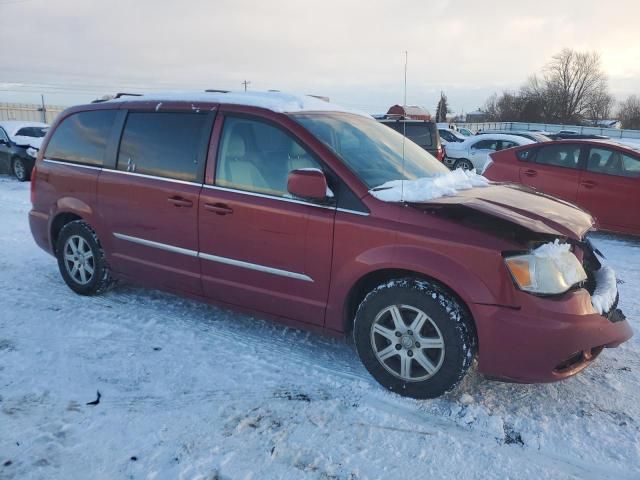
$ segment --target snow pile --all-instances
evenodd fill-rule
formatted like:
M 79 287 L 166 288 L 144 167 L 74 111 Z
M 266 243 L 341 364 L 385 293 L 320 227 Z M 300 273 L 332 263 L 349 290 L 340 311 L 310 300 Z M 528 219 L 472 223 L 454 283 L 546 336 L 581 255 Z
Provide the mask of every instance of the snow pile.
M 328 102 L 309 95 L 299 95 L 280 92 L 240 91 L 226 92 L 185 92 L 171 92 L 146 94 L 139 96 L 125 96 L 108 101 L 113 102 L 150 101 L 167 102 L 173 101 L 180 102 L 237 104 L 263 108 L 280 113 L 290 113 L 310 111 L 335 112 L 344 112 L 372 118 L 369 114 Z M 157 110 L 161 107 L 163 103 L 158 103 Z
M 439 176 L 421 178 L 413 180 L 396 180 L 387 182 L 380 186 L 369 191 L 371 195 L 380 200 L 388 202 L 424 202 L 446 196 L 454 196 L 461 190 L 466 190 L 478 187 L 485 187 L 489 185 L 489 180 L 482 176 L 472 171 L 465 171 L 461 169 L 456 170 Z
M 592 304 L 595 310 L 600 314 L 608 313 L 615 301 L 617 296 L 617 283 L 615 271 L 610 267 L 604 264 L 600 269 L 594 272 L 596 284 L 596 287 L 591 299 Z
M 533 253 L 537 258 L 547 258 L 551 260 L 555 266 L 562 274 L 568 285 L 574 285 L 585 280 L 586 276 L 585 272 L 580 263 L 570 250 L 571 246 L 567 243 L 560 243 L 557 238 L 554 242 L 544 244 L 534 250 Z

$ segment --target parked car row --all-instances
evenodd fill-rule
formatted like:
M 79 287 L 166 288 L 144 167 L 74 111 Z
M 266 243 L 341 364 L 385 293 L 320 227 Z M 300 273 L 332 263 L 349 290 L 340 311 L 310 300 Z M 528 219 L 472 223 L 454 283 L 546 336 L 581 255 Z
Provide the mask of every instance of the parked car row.
M 11 173 L 20 181 L 29 181 L 37 153 L 49 127 L 46 123 L 19 121 L 0 121 L 0 171 Z
M 445 125 L 438 124 L 438 133 L 445 138 L 453 138 L 452 142 L 443 141 L 444 158 L 438 155 L 445 165 L 452 169 L 474 170 L 492 180 L 519 183 L 574 203 L 587 210 L 597 218 L 601 229 L 618 233 L 640 235 L 640 213 L 635 206 L 640 205 L 640 151 L 631 147 L 609 141 L 604 137 L 593 135 L 582 135 L 572 131 L 563 131 L 553 134 L 525 131 L 482 131 L 461 140 L 461 134 Z M 415 134 L 407 129 L 407 137 L 415 141 Z M 555 141 L 551 137 L 560 139 Z
M 619 233 L 640 235 L 640 150 L 611 141 L 591 140 L 561 140 L 524 146 L 491 154 L 492 162 L 485 173 L 488 179 L 498 181 L 519 183 L 577 204 L 595 216 L 601 229 Z
M 613 271 L 602 265 L 585 236 L 593 226 L 593 218 L 575 206 L 519 186 L 492 184 L 471 172 L 450 171 L 423 148 L 397 133 L 418 124 L 403 121 L 382 125 L 371 118 L 316 99 L 269 92 L 143 95 L 75 107 L 62 112 L 45 138 L 32 175 L 30 225 L 36 244 L 56 257 L 62 280 L 79 295 L 93 295 L 104 291 L 118 278 L 237 308 L 300 327 L 353 336 L 360 359 L 375 379 L 391 391 L 418 398 L 435 397 L 455 387 L 477 357 L 479 371 L 490 377 L 523 382 L 546 382 L 564 379 L 586 368 L 605 347 L 615 347 L 632 336 L 631 327 L 617 307 L 617 288 Z M 416 135 L 437 152 L 438 138 L 432 122 L 421 122 Z M 497 153 L 526 152 L 526 163 L 538 157 L 530 144 Z M 609 158 L 592 161 L 603 169 L 610 169 Z

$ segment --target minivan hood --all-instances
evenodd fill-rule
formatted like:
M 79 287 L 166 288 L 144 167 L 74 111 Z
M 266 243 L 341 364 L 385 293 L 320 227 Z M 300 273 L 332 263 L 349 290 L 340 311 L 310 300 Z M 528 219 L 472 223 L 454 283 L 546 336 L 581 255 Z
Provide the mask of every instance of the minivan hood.
M 591 215 L 572 204 L 521 185 L 509 184 L 498 184 L 494 183 L 486 187 L 459 191 L 455 196 L 442 197 L 424 202 L 411 204 L 417 208 L 434 207 L 440 208 L 463 206 L 513 223 L 538 233 L 563 236 L 579 240 L 593 227 L 594 221 Z

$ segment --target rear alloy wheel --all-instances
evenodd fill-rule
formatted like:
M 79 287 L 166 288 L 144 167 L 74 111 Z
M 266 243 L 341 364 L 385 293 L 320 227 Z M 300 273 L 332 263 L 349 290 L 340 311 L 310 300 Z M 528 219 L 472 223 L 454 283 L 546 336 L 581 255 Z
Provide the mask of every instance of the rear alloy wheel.
M 56 245 L 56 254 L 60 272 L 67 285 L 75 292 L 82 295 L 93 295 L 103 292 L 113 283 L 109 268 L 97 236 L 88 224 L 81 220 L 76 220 L 65 225 L 60 232 Z
M 19 181 L 23 182 L 29 180 L 29 174 L 27 168 L 23 159 L 19 158 L 15 158 L 12 162 L 12 171 L 14 175 Z
M 460 168 L 463 170 L 468 171 L 474 170 L 475 168 L 471 162 L 467 159 L 458 159 L 454 164 L 454 170 Z
M 368 294 L 358 308 L 354 326 L 354 337 L 358 353 L 364 365 L 377 381 L 390 390 L 403 395 L 415 398 L 434 398 L 452 390 L 465 375 L 475 356 L 475 336 L 469 315 L 453 296 L 433 282 L 411 278 L 405 278 L 384 283 Z

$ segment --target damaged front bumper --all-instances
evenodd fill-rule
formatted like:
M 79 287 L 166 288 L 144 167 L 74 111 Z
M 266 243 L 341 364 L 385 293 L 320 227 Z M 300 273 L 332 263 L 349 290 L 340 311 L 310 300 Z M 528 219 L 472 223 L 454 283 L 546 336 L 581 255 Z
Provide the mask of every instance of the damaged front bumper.
M 616 347 L 631 338 L 633 334 L 631 327 L 617 306 L 617 299 L 607 312 L 600 314 L 593 308 L 591 295 L 587 289 L 581 288 L 554 297 L 542 297 L 516 292 L 517 308 L 476 304 L 471 307 L 478 325 L 479 345 L 479 371 L 488 376 L 505 380 L 527 383 L 550 382 L 561 380 L 577 373 L 589 365 L 604 348 Z

